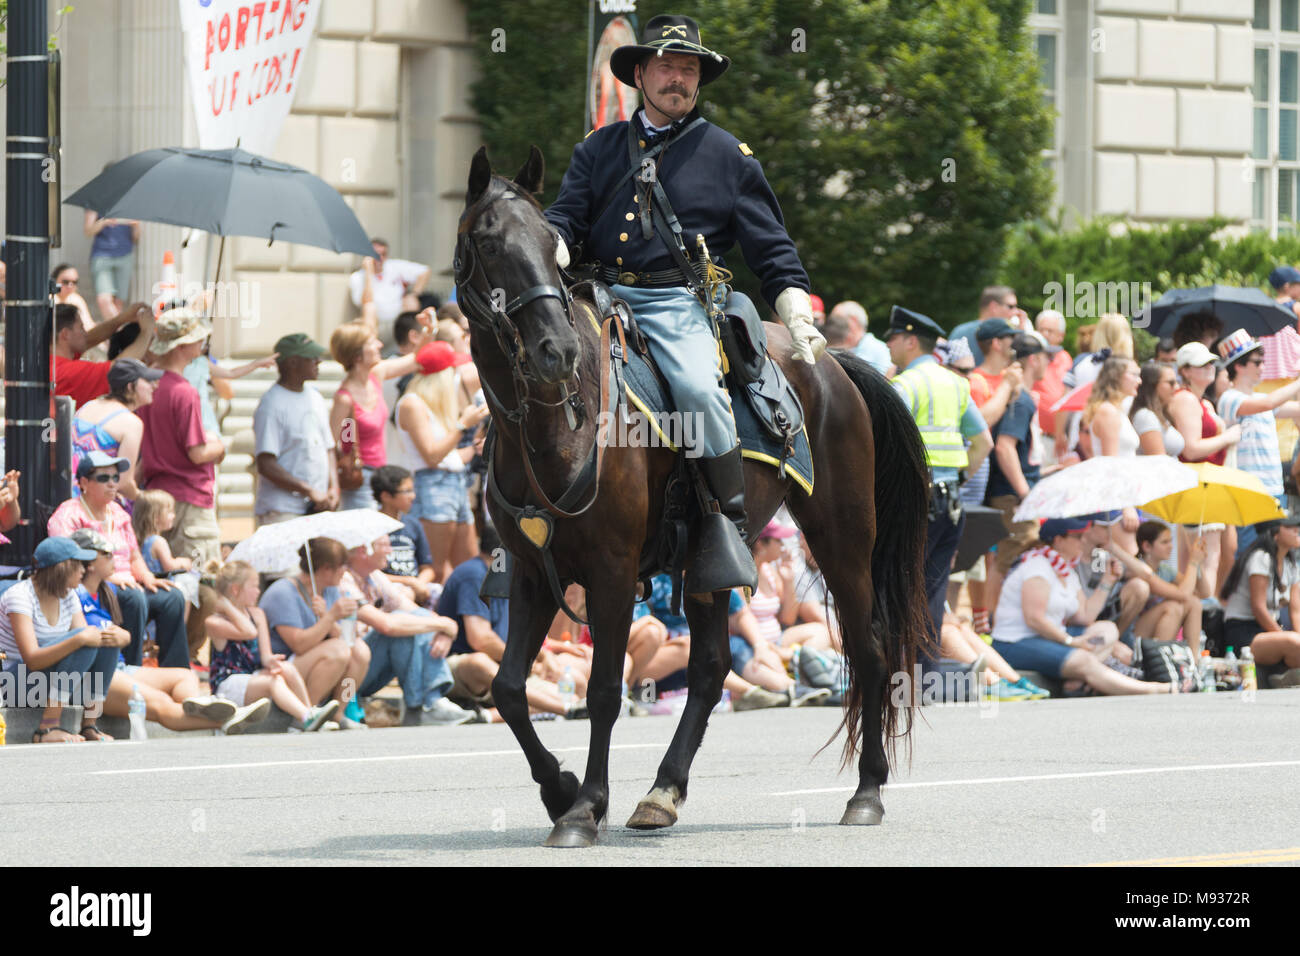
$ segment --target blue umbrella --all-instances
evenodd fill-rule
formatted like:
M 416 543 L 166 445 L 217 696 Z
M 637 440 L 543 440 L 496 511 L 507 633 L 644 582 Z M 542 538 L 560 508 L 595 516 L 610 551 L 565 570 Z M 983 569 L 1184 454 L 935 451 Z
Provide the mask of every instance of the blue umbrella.
M 1169 290 L 1156 302 L 1135 316 L 1134 327 L 1148 329 L 1158 337 L 1171 337 L 1183 318 L 1197 312 L 1212 312 L 1223 324 L 1224 333 L 1243 329 L 1254 338 L 1271 335 L 1296 322 L 1296 315 L 1258 289 L 1214 285 L 1202 288 Z
M 326 248 L 335 252 L 374 256 L 373 248 L 363 228 L 338 191 L 307 171 L 238 149 L 206 150 L 169 147 L 140 152 L 112 165 L 64 201 L 69 204 L 91 209 L 107 218 L 137 219 L 193 228 L 217 235 L 256 237 Z

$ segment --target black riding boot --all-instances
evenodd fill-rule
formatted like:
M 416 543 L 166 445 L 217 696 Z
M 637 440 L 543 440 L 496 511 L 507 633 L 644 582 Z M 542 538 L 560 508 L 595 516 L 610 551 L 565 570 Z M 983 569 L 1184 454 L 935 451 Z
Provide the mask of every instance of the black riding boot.
M 698 466 L 711 494 L 719 503 L 720 513 L 710 512 L 704 515 L 701 524 L 699 549 L 686 576 L 685 593 L 699 594 L 740 587 L 756 588 L 758 575 L 754 559 L 744 540 L 746 517 L 744 506 L 744 485 L 741 448 L 739 444 L 732 451 L 714 458 L 700 458 Z

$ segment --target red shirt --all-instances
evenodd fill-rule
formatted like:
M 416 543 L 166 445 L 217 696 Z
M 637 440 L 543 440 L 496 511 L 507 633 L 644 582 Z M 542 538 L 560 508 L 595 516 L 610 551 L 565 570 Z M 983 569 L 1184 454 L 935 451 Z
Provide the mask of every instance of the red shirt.
M 200 399 L 197 390 L 179 374 L 169 370 L 158 383 L 151 402 L 135 411 L 144 424 L 141 452 L 141 469 L 146 489 L 168 491 L 175 499 L 203 508 L 212 508 L 215 504 L 215 463 L 196 465 L 188 457 L 187 449 L 206 443 L 207 438 L 202 427 Z
M 94 362 L 77 359 L 68 359 L 56 355 L 54 359 L 55 395 L 66 395 L 72 397 L 76 406 L 79 407 L 109 392 L 107 375 L 111 362 Z
M 1052 359 L 1043 378 L 1032 389 L 1038 402 L 1040 427 L 1045 435 L 1054 435 L 1054 414 L 1050 408 L 1065 395 L 1064 375 L 1072 368 L 1072 359 L 1063 348 Z

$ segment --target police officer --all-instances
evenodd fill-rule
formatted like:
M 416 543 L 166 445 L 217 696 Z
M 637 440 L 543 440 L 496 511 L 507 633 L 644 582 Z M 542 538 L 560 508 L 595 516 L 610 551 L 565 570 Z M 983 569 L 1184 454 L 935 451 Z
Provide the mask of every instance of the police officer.
M 969 382 L 941 366 L 932 354 L 937 340 L 945 333 L 931 318 L 898 306 L 893 307 L 885 340 L 895 367 L 901 371 L 892 381 L 918 424 L 931 474 L 932 497 L 925 558 L 925 576 L 928 606 L 931 614 L 931 633 L 937 649 L 951 567 L 959 543 L 964 520 L 958 495 L 959 470 L 976 471 L 993 447 L 990 432 L 974 402 L 970 401 Z M 968 453 L 964 441 L 971 441 Z
M 809 281 L 760 164 L 746 144 L 700 117 L 696 103 L 700 87 L 724 74 L 730 59 L 702 45 L 697 23 L 685 16 L 661 15 L 647 21 L 640 44 L 621 46 L 611 54 L 610 69 L 621 82 L 640 90 L 643 103 L 630 120 L 601 127 L 576 147 L 557 197 L 545 215 L 558 232 L 557 261 L 566 268 L 571 245 L 576 259 L 592 267 L 631 307 L 671 391 L 678 413 L 701 415 L 697 454 L 700 471 L 727 522 L 708 522 L 688 592 L 755 585 L 758 573 L 742 537 L 746 523 L 741 451 L 722 373 L 721 357 L 704 303 L 708 301 L 695 236 L 703 235 L 716 264 L 739 241 L 746 261 L 762 283 L 762 294 L 791 332 L 794 355 L 813 364 L 825 349 L 825 340 L 813 326 Z

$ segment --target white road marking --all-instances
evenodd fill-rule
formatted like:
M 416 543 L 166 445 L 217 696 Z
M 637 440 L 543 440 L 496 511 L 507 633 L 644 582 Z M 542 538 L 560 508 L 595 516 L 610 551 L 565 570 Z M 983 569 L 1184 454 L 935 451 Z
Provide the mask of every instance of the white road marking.
M 1091 778 L 1130 775 L 1195 772 L 1300 766 L 1300 760 L 1225 764 L 1144 768 L 1053 774 L 982 778 L 942 781 L 927 781 L 885 784 L 884 790 L 971 785 Z M 779 797 L 834 793 L 851 793 L 856 791 L 856 787 L 835 787 L 833 788 L 807 789 L 769 793 L 770 797 Z
M 523 752 L 518 747 L 506 750 L 423 754 L 412 754 L 343 758 L 264 761 L 241 763 L 105 770 L 101 771 L 88 771 L 87 775 L 121 775 L 238 769 L 280 766 L 296 766 L 438 759 L 518 755 L 522 756 Z M 655 743 L 611 745 L 610 750 L 650 748 L 667 748 L 666 744 Z M 586 745 L 552 749 L 551 753 L 587 752 Z

